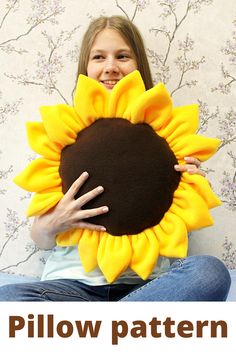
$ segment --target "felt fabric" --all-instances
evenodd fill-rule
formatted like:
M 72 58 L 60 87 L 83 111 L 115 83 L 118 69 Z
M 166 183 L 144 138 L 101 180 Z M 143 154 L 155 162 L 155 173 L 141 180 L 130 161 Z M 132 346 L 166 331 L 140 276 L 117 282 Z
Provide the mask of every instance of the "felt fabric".
M 71 184 L 86 169 L 91 176 L 79 193 L 83 193 L 98 185 L 104 185 L 105 192 L 85 207 L 91 207 L 109 204 L 110 210 L 109 214 L 89 220 L 103 223 L 108 227 L 108 232 L 74 229 L 58 234 L 56 243 L 60 246 L 78 245 L 81 261 L 86 272 L 92 271 L 96 266 L 100 268 L 108 282 L 112 282 L 129 267 L 143 279 L 147 279 L 155 266 L 159 255 L 170 257 L 185 257 L 188 249 L 188 231 L 212 225 L 213 221 L 209 209 L 221 204 L 205 178 L 201 176 L 175 172 L 173 166 L 177 162 L 182 165 L 185 156 L 193 156 L 202 161 L 209 159 L 217 150 L 220 143 L 218 139 L 204 137 L 197 134 L 199 122 L 197 105 L 192 105 L 173 108 L 172 101 L 164 85 L 160 83 L 146 91 L 139 71 L 134 71 L 119 81 L 110 93 L 100 83 L 83 75 L 79 76 L 74 98 L 74 106 L 60 105 L 40 108 L 42 122 L 27 122 L 27 131 L 29 143 L 32 149 L 42 156 L 29 164 L 14 180 L 20 187 L 35 193 L 27 210 L 27 216 L 43 215 L 61 200 Z
M 64 148 L 61 154 L 61 160 L 59 172 L 62 179 L 63 193 L 65 194 L 72 184 L 83 171 L 88 170 L 90 177 L 81 189 L 76 197 L 80 196 L 98 186 L 103 185 L 105 192 L 85 205 L 86 209 L 109 205 L 109 213 L 94 217 L 87 220 L 89 222 L 100 224 L 105 226 L 108 232 L 112 235 L 120 236 L 124 234 L 136 234 L 159 223 L 172 203 L 174 192 L 178 186 L 180 179 L 180 174 L 173 169 L 177 161 L 174 154 L 165 140 L 157 135 L 149 125 L 143 123 L 135 125 L 126 120 L 120 118 L 98 119 L 90 126 L 79 133 L 75 143 Z

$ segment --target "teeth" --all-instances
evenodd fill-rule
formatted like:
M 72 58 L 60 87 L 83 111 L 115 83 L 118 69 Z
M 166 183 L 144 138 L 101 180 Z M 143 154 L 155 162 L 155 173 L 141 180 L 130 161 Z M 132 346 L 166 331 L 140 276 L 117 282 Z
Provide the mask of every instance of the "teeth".
M 111 80 L 106 80 L 102 82 L 109 85 L 114 85 L 118 82 L 117 81 Z

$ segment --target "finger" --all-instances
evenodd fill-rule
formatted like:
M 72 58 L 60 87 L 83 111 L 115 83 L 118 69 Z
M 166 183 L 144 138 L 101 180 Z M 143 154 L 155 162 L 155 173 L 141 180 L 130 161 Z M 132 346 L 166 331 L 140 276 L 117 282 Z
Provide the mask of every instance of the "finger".
M 77 199 L 77 203 L 79 208 L 80 208 L 88 202 L 96 197 L 104 191 L 104 188 L 102 186 L 98 186 L 100 187 L 95 188 L 92 190 L 86 193 Z
M 88 178 L 89 176 L 88 172 L 83 172 L 73 183 L 66 193 L 65 196 L 66 197 L 70 198 L 70 199 L 74 198 L 74 197 L 85 182 Z
M 196 158 L 192 157 L 184 157 L 184 159 L 188 164 L 192 164 L 197 166 L 195 167 L 200 167 L 201 163 L 201 161 Z
M 174 169 L 179 172 L 186 172 L 187 170 L 191 165 L 188 165 L 185 164 L 181 165 L 174 165 Z
M 175 170 L 181 172 L 188 172 L 189 170 L 196 171 L 197 169 L 196 165 L 188 164 L 184 164 L 180 165 L 174 165 Z
M 100 225 L 93 224 L 84 222 L 80 222 L 74 225 L 76 226 L 74 227 L 82 229 L 87 229 L 97 231 L 106 231 L 106 228 L 104 226 Z
M 192 175 L 192 174 L 196 174 L 200 175 L 204 177 L 206 176 L 205 172 L 200 169 L 195 166 L 197 165 L 185 164 L 183 165 L 175 165 L 174 167 L 176 171 L 181 172 L 187 172 Z
M 103 207 L 96 208 L 84 210 L 80 210 L 78 213 L 78 220 L 81 219 L 79 220 L 85 219 L 96 216 L 106 213 L 110 210 L 109 209 L 107 206 L 103 206 Z
M 206 176 L 205 172 L 199 169 L 188 169 L 187 172 L 191 175 L 196 174 L 200 175 L 204 177 Z

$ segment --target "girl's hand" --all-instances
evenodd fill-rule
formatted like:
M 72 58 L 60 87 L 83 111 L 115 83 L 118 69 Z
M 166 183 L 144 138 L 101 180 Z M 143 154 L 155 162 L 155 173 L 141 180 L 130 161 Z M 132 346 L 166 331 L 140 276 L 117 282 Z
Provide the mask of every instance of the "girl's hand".
M 73 199 L 89 176 L 87 172 L 84 172 L 71 186 L 70 188 L 56 206 L 46 213 L 40 216 L 36 217 L 31 232 L 31 237 L 40 248 L 48 249 L 55 246 L 55 238 L 57 234 L 74 228 L 86 228 L 91 230 L 106 231 L 105 227 L 86 222 L 86 219 L 95 216 L 109 212 L 108 206 L 102 206 L 98 208 L 90 209 L 81 209 L 85 204 L 103 192 L 104 190 L 102 186 L 100 186 L 83 195 L 77 199 Z
M 201 163 L 197 158 L 191 157 L 185 157 L 184 159 L 186 162 L 186 164 L 180 165 L 175 165 L 174 167 L 176 171 L 181 172 L 187 172 L 190 174 L 198 174 L 203 176 L 204 178 L 206 175 L 200 168 Z
M 104 188 L 100 186 L 83 195 L 75 200 L 74 197 L 78 192 L 89 176 L 87 172 L 84 172 L 71 186 L 64 196 L 59 202 L 56 206 L 53 211 L 53 215 L 52 219 L 56 233 L 62 232 L 72 228 L 86 228 L 92 230 L 101 230 L 105 231 L 104 226 L 87 223 L 84 219 L 99 215 L 108 212 L 108 206 L 102 206 L 98 208 L 90 209 L 81 209 L 85 204 L 103 192 Z

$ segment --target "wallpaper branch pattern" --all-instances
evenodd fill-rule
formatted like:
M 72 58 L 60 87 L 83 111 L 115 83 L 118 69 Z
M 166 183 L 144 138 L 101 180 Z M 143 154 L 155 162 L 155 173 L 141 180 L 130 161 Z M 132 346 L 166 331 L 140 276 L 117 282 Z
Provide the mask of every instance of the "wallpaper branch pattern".
M 163 1 L 159 0 L 158 2 L 163 11 L 160 16 L 164 23 L 160 28 L 151 28 L 149 32 L 153 32 L 155 36 L 164 35 L 167 39 L 167 45 L 164 53 L 158 53 L 153 50 L 149 50 L 149 54 L 151 59 L 151 63 L 157 68 L 154 78 L 155 82 L 161 81 L 168 85 L 171 75 L 171 71 L 176 67 L 180 77 L 176 80 L 178 84 L 171 92 L 172 97 L 176 91 L 186 86 L 189 88 L 197 84 L 197 80 L 185 80 L 186 75 L 193 70 L 199 70 L 200 65 L 206 61 L 204 56 L 198 59 L 190 58 L 190 55 L 194 48 L 194 41 L 187 32 L 183 40 L 178 40 L 178 46 L 179 56 L 174 61 L 174 65 L 168 65 L 169 59 L 171 52 L 171 48 L 177 35 L 177 33 L 192 10 L 195 14 L 199 12 L 203 3 L 211 5 L 212 1 L 188 1 L 181 16 L 178 16 L 177 9 L 177 5 L 180 1 Z M 171 27 L 165 25 L 165 22 L 168 17 L 171 17 L 172 21 Z
M 190 254 L 208 253 L 220 257 L 230 269 L 236 268 L 236 239 L 235 235 L 236 187 L 236 32 L 236 9 L 235 0 L 228 0 L 224 3 L 220 0 L 120 0 L 104 1 L 93 0 L 2 0 L 0 4 L 0 60 L 1 64 L 0 81 L 0 200 L 1 204 L 0 243 L 0 270 L 11 273 L 39 276 L 50 252 L 39 250 L 28 237 L 32 221 L 24 216 L 31 194 L 19 189 L 11 181 L 35 156 L 26 143 L 25 121 L 39 119 L 38 106 L 62 103 L 71 104 L 76 77 L 77 65 L 81 39 L 90 20 L 100 15 L 123 15 L 138 25 L 143 35 L 155 83 L 163 80 L 173 98 L 175 106 L 194 103 L 199 103 L 200 115 L 199 134 L 219 137 L 222 141 L 218 153 L 203 166 L 214 189 L 223 202 L 222 206 L 213 211 L 215 226 L 192 233 L 190 240 Z M 210 17 L 217 20 L 209 21 Z
M 235 70 L 236 62 L 236 18 L 232 23 L 234 27 L 233 31 L 230 37 L 232 39 L 228 39 L 225 44 L 221 49 L 222 53 L 224 53 L 228 60 L 227 60 L 226 64 L 222 63 L 221 64 L 221 70 L 224 81 L 219 83 L 217 87 L 213 88 L 212 89 L 213 92 L 218 90 L 222 93 L 225 94 L 229 94 L 233 88 L 236 84 L 236 74 Z

